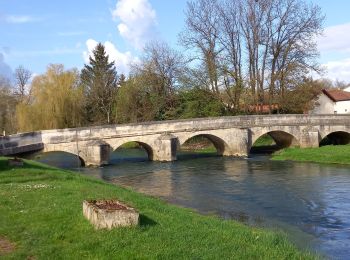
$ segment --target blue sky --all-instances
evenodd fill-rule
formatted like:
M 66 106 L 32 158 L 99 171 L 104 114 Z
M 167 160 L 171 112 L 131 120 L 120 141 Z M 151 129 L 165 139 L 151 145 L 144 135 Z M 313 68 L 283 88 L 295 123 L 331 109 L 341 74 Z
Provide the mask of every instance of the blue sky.
M 128 63 L 137 60 L 146 41 L 159 38 L 166 41 L 175 47 L 177 42 L 177 36 L 184 26 L 184 10 L 186 6 L 186 0 L 79 0 L 70 1 L 64 0 L 58 1 L 30 0 L 0 0 L 0 73 L 7 74 L 14 70 L 18 65 L 22 65 L 29 69 L 36 74 L 43 73 L 49 63 L 62 63 L 68 68 L 76 67 L 81 68 L 89 54 L 97 42 L 105 42 L 108 53 L 116 60 L 118 71 L 128 73 Z M 322 0 L 313 2 L 321 6 L 326 16 L 325 27 L 325 37 L 319 39 L 319 46 L 321 53 L 320 61 L 328 70 L 328 78 L 350 81 L 350 0 Z

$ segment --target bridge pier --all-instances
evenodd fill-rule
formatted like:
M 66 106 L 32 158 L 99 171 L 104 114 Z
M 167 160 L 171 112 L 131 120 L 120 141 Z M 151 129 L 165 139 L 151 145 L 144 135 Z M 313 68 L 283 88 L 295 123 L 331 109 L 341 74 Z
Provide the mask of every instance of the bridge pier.
M 225 139 L 228 145 L 223 154 L 225 156 L 235 156 L 244 157 L 248 156 L 250 148 L 250 142 L 251 136 L 250 138 L 251 133 L 250 133 L 249 129 L 235 129 L 232 131 L 228 132 L 229 136 L 228 135 Z
M 154 152 L 153 157 L 153 161 L 161 161 L 166 162 L 173 161 L 177 160 L 176 153 L 177 148 L 178 138 L 170 134 L 162 134 L 156 141 L 156 146 L 155 144 L 156 149 Z
M 319 137 L 319 132 L 317 131 L 311 131 L 305 130 L 301 132 L 300 145 L 301 148 L 315 148 L 319 147 L 320 138 Z
M 86 166 L 100 166 L 109 164 L 110 154 L 111 150 L 110 146 L 106 143 L 102 141 L 93 141 L 86 143 L 84 146 L 80 147 L 81 152 L 86 155 L 84 157 Z

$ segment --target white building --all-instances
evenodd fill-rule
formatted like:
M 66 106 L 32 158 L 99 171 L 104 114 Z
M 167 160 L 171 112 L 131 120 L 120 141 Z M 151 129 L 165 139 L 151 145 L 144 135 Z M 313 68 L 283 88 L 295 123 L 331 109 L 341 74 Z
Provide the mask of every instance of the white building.
M 350 88 L 348 88 L 344 90 L 330 89 L 329 90 L 323 89 L 321 94 L 315 104 L 315 108 L 311 111 L 311 114 L 350 114 Z

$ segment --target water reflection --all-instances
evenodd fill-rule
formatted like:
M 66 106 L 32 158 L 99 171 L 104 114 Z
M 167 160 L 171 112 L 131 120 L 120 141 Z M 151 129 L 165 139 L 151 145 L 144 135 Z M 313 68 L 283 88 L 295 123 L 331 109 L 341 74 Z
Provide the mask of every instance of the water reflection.
M 89 168 L 82 170 L 85 174 L 99 177 L 107 181 L 121 185 L 131 187 L 137 191 L 162 198 L 170 202 L 195 209 L 206 214 L 216 214 L 227 219 L 235 219 L 253 225 L 264 226 L 283 229 L 290 235 L 293 241 L 304 248 L 310 247 L 318 252 L 333 257 L 344 259 L 350 254 L 350 180 L 349 167 L 303 163 L 281 162 L 270 161 L 265 157 L 254 157 L 246 160 L 220 157 L 213 157 L 182 160 L 171 163 L 160 163 L 147 161 L 147 154 L 142 156 L 134 149 L 132 156 L 125 154 L 129 159 L 122 159 L 118 155 L 114 155 L 113 161 L 115 165 L 102 168 Z M 44 155 L 41 160 L 45 159 Z

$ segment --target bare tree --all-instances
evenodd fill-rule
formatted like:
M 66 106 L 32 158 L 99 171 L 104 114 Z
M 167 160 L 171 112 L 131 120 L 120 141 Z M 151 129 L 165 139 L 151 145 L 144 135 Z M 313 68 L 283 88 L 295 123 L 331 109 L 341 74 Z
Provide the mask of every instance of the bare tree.
M 244 87 L 244 83 L 242 63 L 242 35 L 240 29 L 240 24 L 241 14 L 239 8 L 239 1 L 234 1 L 226 0 L 223 5 L 218 5 L 218 10 L 221 32 L 219 35 L 219 41 L 222 46 L 223 50 L 220 56 L 222 60 L 221 70 L 224 78 L 225 93 L 227 94 L 228 100 L 228 107 L 233 109 L 237 112 L 240 108 L 240 101 L 241 93 Z
M 286 90 L 299 82 L 311 71 L 320 71 L 317 61 L 318 54 L 316 43 L 317 36 L 322 33 L 322 24 L 324 18 L 320 9 L 317 5 L 307 3 L 303 0 L 217 0 L 213 1 L 207 0 L 189 1 L 186 13 L 186 27 L 180 38 L 184 46 L 196 50 L 206 66 L 212 91 L 221 92 L 223 85 L 231 105 L 236 111 L 240 109 L 240 98 L 243 90 L 249 88 L 251 93 L 252 102 L 257 105 L 268 101 L 270 105 L 283 97 Z
M 28 84 L 32 74 L 32 73 L 21 65 L 16 68 L 15 73 L 16 93 L 19 97 L 22 102 L 27 94 L 29 95 L 30 93 L 29 85 Z
M 158 96 L 164 98 L 165 106 L 170 107 L 174 105 L 174 94 L 185 71 L 187 62 L 181 53 L 173 49 L 167 44 L 163 42 L 159 42 L 155 41 L 148 44 L 144 49 L 144 54 L 141 60 L 141 63 L 133 66 L 132 73 L 135 75 L 145 83 L 143 84 L 151 87 Z
M 191 1 L 187 3 L 186 18 L 186 27 L 180 36 L 180 40 L 183 45 L 188 48 L 194 48 L 199 54 L 199 58 L 205 65 L 207 75 L 209 79 L 209 84 L 212 91 L 219 93 L 219 88 L 218 57 L 221 51 L 218 41 L 219 35 L 219 20 L 217 4 L 218 4 L 217 0 L 199 0 L 197 1 Z
M 269 99 L 270 105 L 275 93 L 279 94 L 280 98 L 283 98 L 288 85 L 296 85 L 295 81 L 300 82 L 306 73 L 311 70 L 321 72 L 317 62 L 318 53 L 315 38 L 322 33 L 322 24 L 324 18 L 318 6 L 295 0 L 275 0 L 276 3 L 273 6 L 273 19 L 269 21 L 269 27 L 271 27 L 271 52 L 269 92 Z

